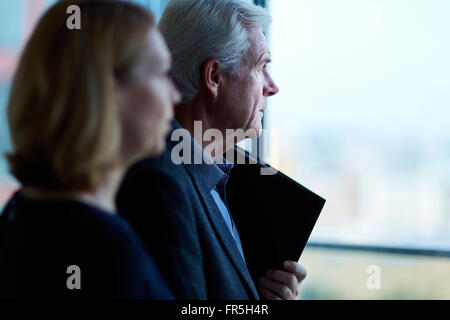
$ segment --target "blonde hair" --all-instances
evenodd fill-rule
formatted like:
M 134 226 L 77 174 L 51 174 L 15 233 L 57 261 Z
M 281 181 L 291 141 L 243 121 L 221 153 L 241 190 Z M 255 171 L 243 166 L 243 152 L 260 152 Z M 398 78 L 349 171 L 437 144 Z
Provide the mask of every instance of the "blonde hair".
M 24 50 L 14 77 L 8 107 L 8 119 L 13 148 L 13 152 L 7 155 L 11 171 L 24 186 L 31 186 L 53 190 L 61 189 L 75 191 L 94 190 L 103 174 L 120 164 L 120 153 L 121 133 L 114 91 L 115 80 L 119 83 L 127 82 L 132 75 L 131 71 L 146 35 L 155 24 L 153 16 L 148 10 L 128 2 L 108 0 L 59 1 L 46 12 L 39 22 Z M 79 5 L 81 12 L 81 29 L 70 30 L 65 24 L 70 15 L 66 12 L 69 5 Z

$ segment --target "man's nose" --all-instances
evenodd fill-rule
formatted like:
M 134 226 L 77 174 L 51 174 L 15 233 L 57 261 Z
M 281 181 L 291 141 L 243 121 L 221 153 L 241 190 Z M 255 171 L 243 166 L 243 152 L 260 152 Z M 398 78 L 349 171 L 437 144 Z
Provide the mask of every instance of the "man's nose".
M 267 80 L 263 90 L 263 95 L 266 96 L 272 96 L 278 93 L 279 92 L 279 88 L 270 75 L 267 74 Z

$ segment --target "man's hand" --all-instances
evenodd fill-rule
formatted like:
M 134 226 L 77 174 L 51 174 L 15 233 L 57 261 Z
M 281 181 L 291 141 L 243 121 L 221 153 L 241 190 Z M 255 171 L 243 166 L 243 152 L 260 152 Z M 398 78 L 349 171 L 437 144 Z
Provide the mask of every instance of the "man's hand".
M 301 283 L 307 275 L 306 269 L 298 263 L 293 261 L 286 261 L 282 264 L 286 271 L 280 270 L 269 270 L 264 277 L 261 277 L 259 281 L 259 292 L 261 296 L 268 300 L 294 300 L 297 298 L 299 291 L 299 287 Z

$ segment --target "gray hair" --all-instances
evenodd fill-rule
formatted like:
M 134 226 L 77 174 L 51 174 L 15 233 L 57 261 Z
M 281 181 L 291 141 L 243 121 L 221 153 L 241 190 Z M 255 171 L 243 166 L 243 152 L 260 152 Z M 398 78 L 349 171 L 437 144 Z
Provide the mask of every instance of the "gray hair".
M 166 8 L 159 22 L 158 27 L 165 39 L 172 54 L 173 62 L 171 74 L 174 81 L 183 96 L 183 103 L 190 102 L 199 91 L 201 82 L 201 69 L 206 61 L 211 58 L 217 59 L 220 66 L 228 74 L 232 76 L 237 74 L 242 59 L 249 49 L 247 29 L 254 27 L 259 27 L 263 28 L 271 23 L 271 17 L 268 11 L 245 0 L 172 0 Z

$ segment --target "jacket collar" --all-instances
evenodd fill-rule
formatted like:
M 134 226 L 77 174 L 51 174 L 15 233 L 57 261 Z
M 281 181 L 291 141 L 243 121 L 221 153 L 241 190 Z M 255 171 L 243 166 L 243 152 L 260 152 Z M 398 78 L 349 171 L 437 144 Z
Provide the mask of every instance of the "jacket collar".
M 199 164 L 189 163 L 183 163 L 184 167 L 193 180 L 207 213 L 209 219 L 216 233 L 216 235 L 233 264 L 246 285 L 250 295 L 255 299 L 260 299 L 255 286 L 251 277 L 246 264 L 241 255 L 235 241 L 232 237 L 226 224 L 213 198 L 210 193 L 211 189 L 219 182 L 226 173 L 216 164 L 209 158 L 212 163 L 208 164 L 203 161 Z M 180 131 L 184 139 L 190 139 L 191 151 L 191 160 L 204 158 L 195 158 L 203 155 L 204 151 L 201 147 L 185 129 L 174 119 L 173 126 L 173 130 L 180 129 L 186 132 Z M 180 141 L 172 141 L 169 137 L 168 145 L 168 149 L 171 153 L 175 145 Z M 233 165 L 225 164 L 222 169 L 226 171 L 230 171 Z

